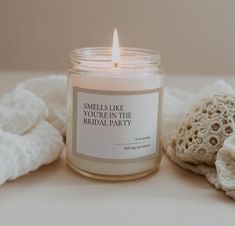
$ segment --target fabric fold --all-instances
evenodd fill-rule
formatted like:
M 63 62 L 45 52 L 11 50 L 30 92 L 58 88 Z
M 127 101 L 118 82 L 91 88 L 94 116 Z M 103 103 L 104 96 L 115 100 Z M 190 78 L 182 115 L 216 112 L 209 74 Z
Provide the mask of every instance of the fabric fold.
M 0 100 L 0 185 L 8 180 L 12 180 L 39 168 L 40 166 L 51 163 L 59 157 L 64 147 L 63 136 L 65 136 L 66 106 L 66 76 L 58 75 L 53 75 L 51 76 L 32 79 L 20 84 L 12 91 L 3 96 Z

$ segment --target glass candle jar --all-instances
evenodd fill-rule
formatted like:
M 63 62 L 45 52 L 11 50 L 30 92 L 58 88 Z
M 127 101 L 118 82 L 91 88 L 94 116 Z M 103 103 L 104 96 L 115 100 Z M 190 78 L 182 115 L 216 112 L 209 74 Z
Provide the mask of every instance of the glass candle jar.
M 161 154 L 160 145 L 161 111 L 162 94 L 163 80 L 164 76 L 159 68 L 160 60 L 160 55 L 156 52 L 144 49 L 128 48 L 121 48 L 121 57 L 118 65 L 113 65 L 111 48 L 102 47 L 98 48 L 91 48 L 75 49 L 71 55 L 71 63 L 69 68 L 68 85 L 67 110 L 67 161 L 70 167 L 81 174 L 93 178 L 107 180 L 128 180 L 142 177 L 156 170 L 160 163 Z

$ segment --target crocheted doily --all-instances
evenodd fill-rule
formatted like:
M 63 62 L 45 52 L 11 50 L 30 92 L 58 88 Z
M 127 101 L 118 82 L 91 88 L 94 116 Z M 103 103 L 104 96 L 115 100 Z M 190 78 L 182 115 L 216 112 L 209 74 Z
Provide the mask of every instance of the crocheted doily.
M 235 198 L 235 94 L 232 88 L 227 84 L 222 81 L 217 81 L 212 85 L 199 92 L 197 96 L 186 92 L 175 90 L 166 90 L 165 95 L 165 111 L 164 130 L 162 138 L 164 148 L 167 154 L 173 162 L 184 168 L 205 176 L 210 183 L 214 184 L 216 188 L 224 190 L 231 197 Z M 171 113 L 173 109 L 177 109 L 180 108 L 182 109 Z
M 235 96 L 231 95 L 222 95 L 222 94 L 203 98 L 202 100 L 196 103 L 180 124 L 175 135 L 172 140 L 172 146 L 176 151 L 176 156 L 183 161 L 190 162 L 197 165 L 200 164 L 205 164 L 213 166 L 215 163 L 217 153 L 223 145 L 225 139 L 231 135 L 235 129 Z

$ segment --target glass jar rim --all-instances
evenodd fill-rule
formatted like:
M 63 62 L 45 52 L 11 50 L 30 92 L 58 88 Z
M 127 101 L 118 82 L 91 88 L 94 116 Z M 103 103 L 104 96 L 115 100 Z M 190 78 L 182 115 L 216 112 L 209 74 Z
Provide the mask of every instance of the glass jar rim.
M 109 70 L 113 67 L 112 54 L 112 47 L 88 47 L 84 48 L 74 49 L 71 53 L 71 57 L 70 55 L 71 62 L 69 67 L 69 71 L 80 70 L 80 71 L 95 70 Z M 160 53 L 156 51 L 148 49 L 141 48 L 125 47 L 120 47 L 120 55 L 119 70 L 129 70 L 127 69 L 136 70 L 153 70 L 157 68 L 160 64 Z

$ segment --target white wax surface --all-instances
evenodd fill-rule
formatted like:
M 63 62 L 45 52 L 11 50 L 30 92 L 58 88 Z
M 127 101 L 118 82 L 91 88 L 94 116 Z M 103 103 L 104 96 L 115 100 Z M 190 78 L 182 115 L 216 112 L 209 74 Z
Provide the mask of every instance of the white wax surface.
M 82 88 L 92 89 L 99 90 L 113 90 L 113 91 L 117 90 L 121 91 L 121 90 L 125 91 L 138 90 L 144 90 L 158 88 L 163 86 L 163 83 L 164 75 L 160 74 L 159 75 L 155 75 L 137 72 L 135 73 L 121 73 L 119 77 L 118 74 L 114 73 L 114 75 L 110 77 L 110 73 L 105 72 L 107 73 L 98 72 L 100 73 L 88 72 L 90 73 L 85 73 L 81 75 L 72 75 L 71 78 L 73 86 L 78 86 Z

